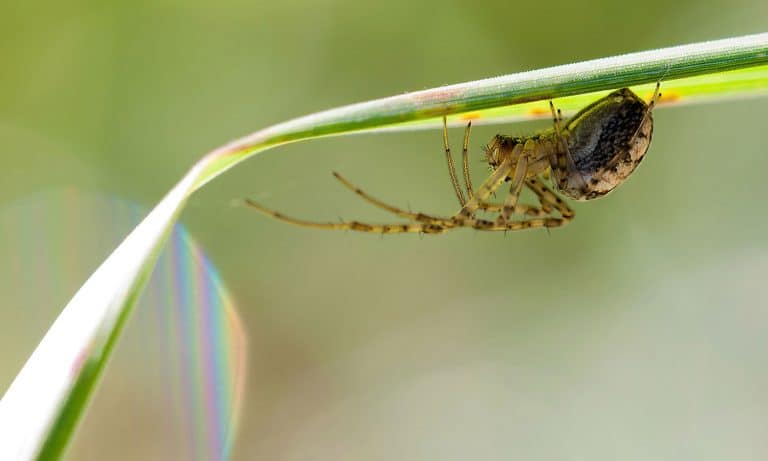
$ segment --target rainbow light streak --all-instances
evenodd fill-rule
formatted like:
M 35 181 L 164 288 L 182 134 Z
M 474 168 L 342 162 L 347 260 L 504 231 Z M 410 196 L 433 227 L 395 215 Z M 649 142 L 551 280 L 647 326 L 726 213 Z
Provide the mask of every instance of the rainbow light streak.
M 245 366 L 245 336 L 231 297 L 227 293 L 218 273 L 199 247 L 182 227 L 177 226 L 172 234 L 167 254 L 162 256 L 156 271 L 166 279 L 165 285 L 170 287 L 166 296 L 172 308 L 162 310 L 168 318 L 162 323 L 168 326 L 168 337 L 177 342 L 173 348 L 179 352 L 170 362 L 175 363 L 178 385 L 171 387 L 181 390 L 182 421 L 193 421 L 195 425 L 187 424 L 184 438 L 188 447 L 195 447 L 186 459 L 221 460 L 228 458 L 235 435 L 244 386 Z
M 152 406 L 168 406 L 173 411 L 160 413 L 164 420 L 146 421 L 160 427 L 162 439 L 179 460 L 227 460 L 231 452 L 243 397 L 246 360 L 246 339 L 235 305 L 214 266 L 184 228 L 177 224 L 130 323 L 121 340 L 121 346 L 137 357 L 138 369 L 118 358 L 107 369 L 105 383 L 96 392 L 110 392 L 109 375 L 112 367 L 120 367 L 120 375 L 136 376 L 137 398 Z M 0 277 L 10 282 L 0 286 L 0 300 L 10 300 L 7 307 L 18 310 L 0 313 L 0 338 L 7 334 L 10 341 L 22 336 L 22 344 L 34 344 L 60 308 L 104 256 L 109 253 L 145 214 L 139 207 L 123 201 L 67 189 L 41 193 L 5 205 L 0 211 L 0 257 L 12 263 L 0 269 Z M 160 398 L 145 397 L 141 388 L 159 390 Z M 136 444 L 142 440 L 129 440 L 125 443 Z M 86 418 L 98 416 L 91 413 Z

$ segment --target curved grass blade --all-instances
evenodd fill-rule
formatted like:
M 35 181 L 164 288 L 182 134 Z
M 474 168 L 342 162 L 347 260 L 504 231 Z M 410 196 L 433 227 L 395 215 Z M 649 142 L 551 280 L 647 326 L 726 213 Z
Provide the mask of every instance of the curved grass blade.
M 661 82 L 662 97 L 658 102 L 656 108 L 662 107 L 707 103 L 763 96 L 768 95 L 768 65 L 719 73 L 703 75 Z M 454 125 L 463 125 L 470 120 L 475 124 L 511 123 L 536 119 L 551 119 L 548 101 L 544 100 L 462 113 L 447 118 Z M 556 105 L 566 115 L 573 114 L 590 103 L 608 94 L 611 90 L 600 91 L 563 97 L 555 99 Z M 414 121 L 396 125 L 380 131 L 402 131 L 408 129 L 425 129 L 441 127 L 441 119 Z M 650 100 L 653 94 L 655 83 L 629 86 L 634 92 Z
M 138 383 L 142 393 L 150 392 L 135 408 L 136 414 L 120 415 L 133 420 L 140 415 L 151 419 L 152 433 L 146 441 L 140 432 L 124 434 L 114 445 L 115 450 L 131 449 L 151 457 L 153 448 L 171 458 L 193 461 L 227 461 L 236 431 L 245 375 L 246 339 L 235 301 L 221 279 L 217 269 L 183 225 L 176 224 L 131 320 L 134 333 L 121 339 L 122 358 L 141 357 L 140 361 L 122 360 L 123 374 L 139 372 L 146 382 Z M 11 202 L 0 208 L 0 258 L 8 263 L 0 267 L 0 299 L 9 300 L 0 313 L 0 322 L 13 326 L 14 332 L 5 342 L 34 340 L 41 320 L 59 313 L 56 300 L 66 299 L 81 283 L 96 256 L 114 248 L 148 211 L 126 200 L 69 187 L 38 192 Z M 106 436 L 118 434 L 123 424 L 116 418 L 112 421 L 96 421 Z M 74 440 L 73 450 L 79 441 L 80 452 L 92 452 L 85 441 Z M 158 403 L 164 410 L 157 412 L 150 407 Z M 105 404 L 94 416 L 110 409 Z
M 678 82 L 680 94 L 686 87 L 691 101 L 706 94 L 739 95 L 765 93 L 765 77 L 758 77 L 754 87 L 739 91 L 738 74 L 723 72 L 768 65 L 768 34 L 753 35 L 635 53 L 410 93 L 325 111 L 276 125 L 230 143 L 206 155 L 156 207 L 88 280 L 66 307 L 27 362 L 0 402 L 0 433 L 5 439 L 0 447 L 0 459 L 58 459 L 71 436 L 136 299 L 139 295 L 170 229 L 191 193 L 228 169 L 259 152 L 283 144 L 320 137 L 387 128 L 410 122 L 435 120 L 442 116 L 485 111 L 487 119 L 495 116 L 490 109 L 662 81 L 671 91 L 675 80 L 703 75 L 722 73 L 719 87 L 695 93 L 702 81 Z

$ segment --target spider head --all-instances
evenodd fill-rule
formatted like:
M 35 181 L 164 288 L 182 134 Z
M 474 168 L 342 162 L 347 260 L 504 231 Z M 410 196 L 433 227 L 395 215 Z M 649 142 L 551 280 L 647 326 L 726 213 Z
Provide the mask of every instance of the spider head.
M 484 159 L 489 165 L 493 169 L 499 166 L 504 159 L 509 158 L 522 149 L 525 139 L 518 137 L 509 136 L 498 134 L 493 137 L 490 143 L 483 148 L 484 154 Z

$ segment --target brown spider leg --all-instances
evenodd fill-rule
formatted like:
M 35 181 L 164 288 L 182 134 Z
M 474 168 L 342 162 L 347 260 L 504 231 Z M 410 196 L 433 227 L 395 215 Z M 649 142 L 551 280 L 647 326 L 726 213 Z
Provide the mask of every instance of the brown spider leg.
M 522 230 L 536 228 L 549 228 L 562 226 L 570 222 L 575 216 L 574 212 L 568 207 L 566 203 L 544 184 L 540 178 L 530 178 L 524 182 L 537 196 L 541 204 L 541 208 L 537 209 L 531 206 L 531 210 L 538 210 L 541 217 L 536 219 L 530 219 L 512 222 L 502 223 L 498 221 L 489 226 L 485 223 L 480 223 L 476 225 L 473 222 L 469 227 L 490 231 L 509 231 Z M 554 207 L 560 213 L 560 217 L 551 216 Z
M 393 206 L 373 197 L 358 187 L 354 185 L 345 178 L 336 172 L 332 172 L 333 176 L 346 187 L 366 201 L 379 208 L 383 209 L 399 216 L 421 222 L 432 224 L 445 224 L 446 218 L 437 217 L 421 213 L 415 213 L 403 210 L 397 207 Z
M 445 152 L 449 173 L 454 190 L 461 206 L 465 206 L 466 201 L 458 181 L 448 139 L 447 120 L 445 116 L 443 116 L 443 139 Z
M 471 225 L 475 213 L 480 207 L 480 203 L 487 201 L 488 197 L 500 187 L 512 170 L 512 162 L 511 158 L 506 158 L 501 163 L 476 191 L 472 199 L 465 204 L 451 219 L 459 225 Z
M 471 121 L 469 121 L 466 128 L 464 137 L 463 146 L 462 156 L 463 162 L 463 170 L 466 189 L 467 197 L 470 201 L 474 196 L 473 187 L 470 176 L 468 157 L 468 146 L 469 138 L 471 127 Z
M 485 226 L 479 227 L 484 230 L 489 231 L 511 231 L 538 228 L 546 228 L 559 227 L 568 223 L 574 218 L 575 214 L 560 197 L 559 197 L 539 178 L 530 178 L 526 181 L 526 185 L 536 194 L 540 201 L 542 206 L 541 211 L 551 213 L 555 209 L 560 213 L 561 217 L 547 216 L 535 219 L 531 219 L 501 224 L 496 222 L 492 227 Z
M 575 212 L 569 207 L 565 201 L 558 196 L 539 178 L 529 178 L 526 183 L 529 188 L 536 194 L 541 204 L 543 210 L 544 210 L 551 214 L 552 208 L 556 209 L 560 214 L 564 224 L 572 220 L 575 216 Z
M 462 207 L 461 211 L 451 218 L 442 218 L 433 217 L 436 221 L 432 223 L 421 222 L 417 223 L 389 224 L 370 224 L 357 221 L 346 221 L 337 223 L 327 222 L 327 223 L 308 221 L 290 217 L 264 207 L 251 199 L 246 199 L 246 204 L 266 215 L 287 223 L 302 227 L 337 230 L 349 230 L 361 232 L 386 234 L 397 233 L 416 233 L 433 234 L 442 233 L 457 227 L 472 227 L 476 229 L 491 229 L 495 224 L 491 221 L 474 218 L 473 213 L 477 210 L 479 199 L 484 200 L 502 184 L 511 170 L 511 159 L 506 159 L 480 187 L 472 200 Z
M 540 193 L 535 189 L 531 187 L 531 184 L 535 184 L 537 180 L 533 177 L 525 180 L 524 186 L 532 190 L 539 198 L 540 206 L 534 206 L 516 203 L 512 212 L 514 214 L 540 217 L 550 215 L 553 208 L 545 202 L 541 202 Z M 490 213 L 502 213 L 504 208 L 504 203 L 494 203 L 486 201 L 480 201 L 478 205 L 478 209 Z M 549 154 L 548 152 L 545 156 L 536 158 L 529 162 L 529 166 L 547 158 Z M 542 175 L 549 176 L 550 168 L 547 168 Z M 558 198 L 555 194 L 549 194 L 553 197 Z M 523 149 L 519 152 L 522 153 Z
M 497 219 L 496 223 L 500 225 L 508 222 L 513 213 L 516 206 L 525 181 L 528 167 L 528 154 L 534 152 L 535 148 L 535 142 L 529 138 L 525 143 L 516 165 L 514 176 L 511 181 L 510 190 L 504 201 L 504 206 L 500 215 Z
M 495 224 L 492 226 L 475 227 L 487 231 L 512 231 L 539 228 L 548 228 L 564 226 L 568 221 L 561 218 L 554 218 L 550 217 L 548 218 L 540 218 L 525 220 L 511 222 L 504 224 Z
M 516 204 L 513 214 L 541 217 L 547 215 L 551 212 L 539 207 L 522 204 Z M 504 207 L 504 204 L 485 202 L 479 203 L 479 210 L 485 211 L 491 213 L 501 213 Z
M 326 223 L 308 221 L 290 217 L 264 207 L 249 198 L 244 201 L 250 206 L 260 212 L 275 219 L 294 225 L 301 227 L 336 230 L 349 230 L 361 232 L 386 234 L 397 233 L 418 233 L 433 234 L 442 233 L 451 228 L 438 224 L 421 223 L 401 224 L 369 224 L 357 221 L 349 221 L 334 223 L 330 222 Z
M 653 96 L 649 102 L 643 117 L 639 126 L 636 132 L 633 136 L 633 138 L 637 135 L 642 127 L 650 116 L 656 104 L 661 97 L 661 93 L 659 92 L 660 86 L 660 82 L 657 82 L 655 88 Z
M 572 220 L 575 214 L 560 197 L 551 190 L 546 184 L 541 177 L 535 177 L 525 180 L 525 186 L 534 193 L 539 201 L 540 206 L 517 204 L 514 211 L 515 214 L 525 215 L 537 217 L 546 217 L 552 214 L 554 208 L 565 218 Z M 501 213 L 504 205 L 495 203 L 483 202 L 479 208 L 484 211 Z
M 562 134 L 561 117 L 561 111 L 555 109 L 553 102 L 550 99 L 549 103 L 550 109 L 552 115 L 556 138 L 560 148 L 555 150 L 558 170 L 563 171 L 569 170 L 575 172 L 577 171 L 575 163 L 569 149 L 567 142 Z M 581 183 L 580 186 L 585 189 L 587 185 L 581 174 L 577 174 Z

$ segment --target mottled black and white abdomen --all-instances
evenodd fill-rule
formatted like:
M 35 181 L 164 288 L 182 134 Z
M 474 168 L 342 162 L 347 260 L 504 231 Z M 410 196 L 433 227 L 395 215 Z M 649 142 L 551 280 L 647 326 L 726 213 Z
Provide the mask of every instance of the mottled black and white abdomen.
M 653 121 L 647 104 L 630 90 L 626 88 L 614 92 L 582 110 L 565 124 L 562 135 L 568 150 L 560 149 L 552 166 L 553 174 L 558 188 L 566 195 L 577 200 L 587 200 L 602 197 L 622 183 L 634 170 L 643 158 L 650 144 Z

